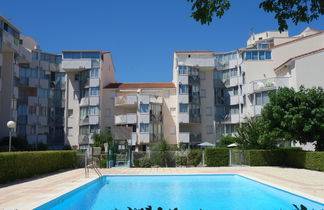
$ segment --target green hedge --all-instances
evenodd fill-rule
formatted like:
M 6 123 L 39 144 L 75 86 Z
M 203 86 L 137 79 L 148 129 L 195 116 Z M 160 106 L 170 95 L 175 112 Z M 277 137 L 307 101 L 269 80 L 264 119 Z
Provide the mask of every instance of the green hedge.
M 280 166 L 284 164 L 285 156 L 285 152 L 282 150 L 246 150 L 244 151 L 245 163 L 246 165 L 255 166 Z
M 205 164 L 209 167 L 228 166 L 229 164 L 229 149 L 221 148 L 206 148 L 205 151 Z
M 74 168 L 76 165 L 76 151 L 40 151 L 36 152 L 8 152 L 0 153 L 0 183 L 4 183 L 20 179 L 28 178 L 33 176 L 51 172 L 56 171 L 61 169 Z
M 196 150 L 190 150 L 188 154 L 188 165 L 192 165 L 196 167 L 197 166 L 201 163 L 202 159 L 202 150 L 198 150 L 198 149 Z
M 297 151 L 286 151 L 285 165 L 291 167 L 302 168 L 309 169 L 313 170 L 324 171 L 324 152 L 317 152 Z

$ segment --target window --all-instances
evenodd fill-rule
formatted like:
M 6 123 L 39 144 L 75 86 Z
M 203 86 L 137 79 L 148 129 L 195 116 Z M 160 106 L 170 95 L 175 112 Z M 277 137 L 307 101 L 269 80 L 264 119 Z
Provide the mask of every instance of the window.
M 179 109 L 181 113 L 185 113 L 188 112 L 188 104 L 181 104 L 180 102 L 179 107 Z
M 149 104 L 140 104 L 140 110 L 138 110 L 142 113 L 147 113 L 149 109 Z
M 265 60 L 265 51 L 260 51 L 259 54 L 259 60 Z
M 207 107 L 206 110 L 206 114 L 207 116 L 211 116 L 212 114 L 212 107 Z
M 36 114 L 36 106 L 29 106 L 28 109 L 28 113 L 32 115 L 32 114 Z
M 262 104 L 266 104 L 269 103 L 269 99 L 268 92 L 263 92 L 262 95 Z
M 28 135 L 29 134 L 31 135 L 36 134 L 36 126 L 34 125 L 29 125 L 27 128 Z
M 96 69 L 91 69 L 90 72 L 90 78 L 98 78 L 99 70 L 100 69 L 94 68 Z
M 187 66 L 178 66 L 179 75 L 187 75 L 188 74 L 188 70 Z
M 39 97 L 48 97 L 49 95 L 49 90 L 41 88 L 39 90 Z
M 256 99 L 256 105 L 262 105 L 262 94 L 260 93 L 256 93 L 255 97 Z
M 140 132 L 149 132 L 149 124 L 145 123 L 140 123 Z
M 81 135 L 88 135 L 89 133 L 89 126 L 80 126 L 80 127 L 79 131 Z
M 245 53 L 244 60 L 267 60 L 271 59 L 271 51 L 246 51 Z
M 47 108 L 45 107 L 39 106 L 39 113 L 37 113 L 41 116 L 47 116 Z
M 73 127 L 68 127 L 68 135 L 71 136 L 73 135 Z
M 91 62 L 91 67 L 94 68 L 99 68 L 100 66 L 100 62 L 98 60 L 92 59 Z
M 238 87 L 237 86 L 233 88 L 233 94 L 234 96 L 238 95 Z
M 205 98 L 206 96 L 206 90 L 205 89 L 201 89 L 200 92 L 200 96 L 201 98 Z
M 80 96 L 80 91 L 74 91 L 74 100 L 78 100 Z
M 97 106 L 89 106 L 88 109 L 88 114 L 91 115 L 99 115 L 99 107 Z
M 90 96 L 98 96 L 99 94 L 99 87 L 94 87 L 90 88 Z
M 205 72 L 201 72 L 200 71 L 199 76 L 201 80 L 205 80 L 206 78 L 206 73 Z
M 38 52 L 33 51 L 32 54 L 32 59 L 34 60 L 38 60 L 38 56 L 39 58 L 38 54 L 39 56 Z
M 207 134 L 212 134 L 213 132 L 213 126 L 212 125 L 208 125 L 207 128 Z
M 90 125 L 90 133 L 99 133 L 99 125 Z
M 74 80 L 77 81 L 81 80 L 80 79 L 80 74 L 75 74 L 74 76 Z
M 21 105 L 23 106 L 18 106 L 18 115 L 27 115 L 27 106 L 25 105 Z
M 232 105 L 234 106 L 230 106 L 230 114 L 238 114 L 239 112 L 239 106 L 237 105 Z
M 179 87 L 179 94 L 188 94 L 188 85 L 184 85 L 180 84 Z
M 73 114 L 73 109 L 68 109 L 68 117 L 71 117 Z

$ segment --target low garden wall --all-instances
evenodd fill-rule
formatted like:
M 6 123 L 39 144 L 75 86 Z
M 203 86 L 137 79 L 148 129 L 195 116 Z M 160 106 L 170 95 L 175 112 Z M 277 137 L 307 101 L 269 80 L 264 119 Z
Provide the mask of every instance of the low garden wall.
M 76 151 L 39 151 L 35 152 L 6 152 L 0 153 L 0 183 L 4 183 L 20 179 L 33 177 L 34 176 L 56 171 L 62 169 L 75 168 L 77 162 L 76 159 Z

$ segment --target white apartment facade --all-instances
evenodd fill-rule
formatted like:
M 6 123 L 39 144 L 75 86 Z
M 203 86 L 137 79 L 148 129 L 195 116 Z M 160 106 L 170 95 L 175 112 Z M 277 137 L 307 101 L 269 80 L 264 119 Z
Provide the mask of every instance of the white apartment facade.
M 226 53 L 218 53 L 210 51 L 175 51 L 174 56 L 173 78 L 179 93 L 177 100 L 179 114 L 177 132 L 181 133 L 185 126 L 192 133 L 197 132 L 201 132 L 201 140 L 218 144 L 221 136 L 234 135 L 238 126 L 249 118 L 259 116 L 264 105 L 269 102 L 268 92 L 276 90 L 280 87 L 291 87 L 297 89 L 303 84 L 307 89 L 316 86 L 324 87 L 323 57 L 324 37 L 324 32 L 309 28 L 306 28 L 302 33 L 296 36 L 289 37 L 287 32 L 270 31 L 252 35 L 247 42 L 247 47 Z M 192 114 L 190 110 L 191 103 L 200 114 L 200 121 L 191 121 L 189 116 Z M 194 70 L 197 79 L 192 81 L 200 81 L 193 83 L 186 79 L 191 75 Z M 199 103 L 193 102 L 193 96 L 199 94 L 200 99 Z M 189 105 L 189 110 L 182 108 Z M 181 142 L 180 137 L 177 142 Z M 195 144 L 195 140 L 191 143 Z
M 69 145 L 75 148 L 87 148 L 93 143 L 92 134 L 108 129 L 120 143 L 131 145 L 134 150 L 148 150 L 151 143 L 166 139 L 170 144 L 177 145 L 184 144 L 191 148 L 202 142 L 218 143 L 221 136 L 234 135 L 238 126 L 249 118 L 259 116 L 264 105 L 269 101 L 268 93 L 282 87 L 292 87 L 296 89 L 301 85 L 310 88 L 314 86 L 324 86 L 324 32 L 309 28 L 296 36 L 289 36 L 287 32 L 270 31 L 251 35 L 247 41 L 247 47 L 224 53 L 209 51 L 175 51 L 173 61 L 173 81 L 169 83 L 115 83 L 115 71 L 110 52 L 96 51 L 62 51 L 62 55 L 43 52 L 35 40 L 27 36 L 21 35 L 19 30 L 4 18 L 0 18 L 0 138 L 8 135 L 7 121 L 12 120 L 18 122 L 14 135 L 27 139 L 32 144 L 44 143 L 54 149 Z
M 102 116 L 102 127 L 108 128 L 111 130 L 114 139 L 119 141 L 124 144 L 131 145 L 135 151 L 145 151 L 149 149 L 150 144 L 155 143 L 163 139 L 167 140 L 169 144 L 177 145 L 176 124 L 176 91 L 174 83 L 111 83 L 103 89 L 104 104 L 103 105 L 105 112 Z

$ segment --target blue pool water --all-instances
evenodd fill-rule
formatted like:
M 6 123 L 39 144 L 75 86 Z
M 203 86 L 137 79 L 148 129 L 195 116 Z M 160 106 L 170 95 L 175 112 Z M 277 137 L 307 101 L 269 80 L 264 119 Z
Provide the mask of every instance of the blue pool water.
M 194 210 L 201 209 L 206 210 L 225 209 L 260 209 L 264 210 L 269 209 L 295 209 L 293 204 L 296 204 L 299 208 L 301 203 L 309 209 L 324 209 L 324 204 L 319 203 L 276 188 L 257 182 L 239 175 L 179 175 L 147 176 L 104 176 L 56 199 L 37 208 L 37 210 L 48 209 L 64 209 L 75 210 L 80 209 L 84 210 L 115 209 L 140 208 L 144 208 L 150 205 L 155 209 L 161 207 L 164 209 Z

